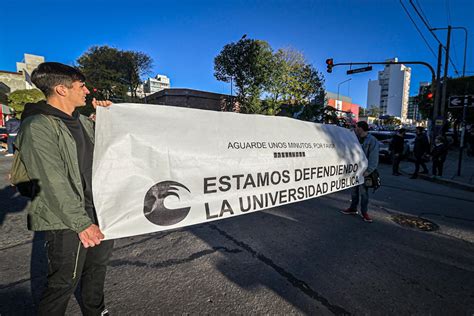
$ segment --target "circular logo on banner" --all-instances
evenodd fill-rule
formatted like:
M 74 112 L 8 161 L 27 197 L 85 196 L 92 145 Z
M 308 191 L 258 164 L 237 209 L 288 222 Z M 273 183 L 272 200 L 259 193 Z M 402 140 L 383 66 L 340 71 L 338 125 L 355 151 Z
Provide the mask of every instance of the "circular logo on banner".
M 168 226 L 176 224 L 182 221 L 188 214 L 191 208 L 187 207 L 172 209 L 168 209 L 164 204 L 164 200 L 169 196 L 176 196 L 180 201 L 180 188 L 187 190 L 190 193 L 189 189 L 180 183 L 173 181 L 162 181 L 152 186 L 145 195 L 144 204 L 144 214 L 147 219 L 154 224 L 161 226 Z

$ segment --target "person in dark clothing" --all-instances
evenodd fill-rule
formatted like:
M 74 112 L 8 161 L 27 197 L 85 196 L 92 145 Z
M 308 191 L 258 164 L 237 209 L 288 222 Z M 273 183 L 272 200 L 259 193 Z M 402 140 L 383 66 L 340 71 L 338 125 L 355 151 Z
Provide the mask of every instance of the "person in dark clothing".
M 432 171 L 433 175 L 438 176 L 442 176 L 443 172 L 443 166 L 446 159 L 447 154 L 448 150 L 446 143 L 446 142 L 443 136 L 437 136 L 435 140 L 435 144 L 433 148 L 431 153 L 432 157 Z
M 47 100 L 32 104 L 27 104 L 22 115 L 22 124 L 16 144 L 30 179 L 38 180 L 40 191 L 28 206 L 28 226 L 32 231 L 45 231 L 46 249 L 48 264 L 47 287 L 40 300 L 38 311 L 39 315 L 64 315 L 70 298 L 81 280 L 81 292 L 83 312 L 86 315 L 108 315 L 104 300 L 104 284 L 107 264 L 113 248 L 113 240 L 105 240 L 97 222 L 92 193 L 92 169 L 94 142 L 93 122 L 86 117 L 79 114 L 77 108 L 85 105 L 89 90 L 85 87 L 85 76 L 77 69 L 59 63 L 47 62 L 41 64 L 32 73 L 32 81 L 45 95 Z M 109 106 L 111 101 L 98 101 L 94 99 L 93 106 Z
M 19 131 L 20 127 L 20 122 L 21 121 L 16 118 L 16 114 L 14 111 L 11 118 L 5 123 L 5 127 L 7 131 L 8 135 L 7 141 L 8 151 L 7 155 L 5 156 L 13 156 L 15 150 L 14 147 L 14 142 Z
M 474 125 L 471 125 L 469 132 L 466 133 L 465 140 L 465 145 L 468 149 L 467 150 L 467 155 L 470 156 L 474 156 Z
M 399 167 L 400 163 L 403 158 L 404 149 L 405 145 L 404 140 L 406 130 L 404 128 L 400 128 L 396 135 L 392 138 L 389 149 L 390 149 L 392 156 L 392 174 L 396 176 L 402 175 L 399 171 Z
M 411 178 L 412 179 L 417 179 L 420 166 L 424 169 L 421 173 L 427 174 L 429 173 L 425 163 L 426 156 L 430 151 L 430 147 L 428 138 L 424 131 L 424 128 L 420 126 L 416 128 L 416 136 L 414 144 L 415 168 L 415 170 Z

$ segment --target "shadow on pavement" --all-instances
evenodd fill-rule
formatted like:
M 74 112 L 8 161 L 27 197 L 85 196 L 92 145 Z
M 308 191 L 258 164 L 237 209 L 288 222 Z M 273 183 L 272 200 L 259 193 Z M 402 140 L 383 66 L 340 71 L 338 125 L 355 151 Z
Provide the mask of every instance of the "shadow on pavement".
M 15 213 L 23 211 L 28 203 L 28 199 L 23 197 L 17 193 L 15 187 L 8 185 L 0 190 L 0 226 L 3 225 L 7 213 Z

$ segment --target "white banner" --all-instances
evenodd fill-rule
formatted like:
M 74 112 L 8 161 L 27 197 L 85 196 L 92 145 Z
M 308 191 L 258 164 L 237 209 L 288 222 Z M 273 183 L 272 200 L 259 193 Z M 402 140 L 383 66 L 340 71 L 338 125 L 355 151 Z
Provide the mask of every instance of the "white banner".
M 363 183 L 363 173 L 367 166 L 367 161 L 354 133 L 346 129 L 331 125 L 317 124 L 289 118 L 210 111 L 159 105 L 133 104 L 115 104 L 108 108 L 98 107 L 97 116 L 93 174 L 94 199 L 100 226 L 107 239 L 111 239 L 177 228 L 226 218 L 312 198 L 348 188 Z

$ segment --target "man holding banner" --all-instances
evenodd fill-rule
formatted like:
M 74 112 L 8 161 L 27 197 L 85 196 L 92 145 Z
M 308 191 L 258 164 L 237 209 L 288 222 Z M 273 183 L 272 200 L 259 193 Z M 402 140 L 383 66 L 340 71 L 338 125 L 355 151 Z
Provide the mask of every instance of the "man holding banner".
M 379 160 L 379 145 L 377 140 L 375 137 L 368 133 L 369 128 L 367 122 L 363 121 L 359 121 L 356 125 L 355 132 L 358 138 L 368 162 L 368 166 L 363 175 L 366 177 L 376 170 Z M 368 187 L 363 183 L 351 188 L 351 203 L 350 207 L 342 212 L 349 215 L 354 215 L 358 214 L 357 207 L 359 203 L 359 198 L 360 196 L 361 208 L 361 214 L 364 221 L 369 223 L 373 222 L 368 213 L 369 196 Z
M 32 104 L 26 104 L 22 117 L 22 125 L 16 143 L 18 155 L 12 169 L 12 179 L 25 172 L 31 186 L 31 202 L 28 208 L 28 228 L 34 231 L 45 231 L 46 247 L 48 262 L 48 285 L 40 300 L 39 315 L 64 315 L 71 295 L 75 290 L 81 278 L 82 282 L 81 291 L 83 311 L 85 315 L 108 315 L 105 307 L 103 290 L 107 264 L 113 248 L 113 241 L 100 241 L 105 238 L 98 225 L 92 194 L 92 166 L 94 143 L 94 123 L 86 117 L 79 114 L 77 108 L 85 105 L 89 92 L 84 83 L 85 77 L 79 70 L 59 63 L 48 62 L 40 64 L 32 74 L 32 81 L 44 94 L 47 100 Z M 109 106 L 111 101 L 97 101 L 93 99 L 93 106 Z

